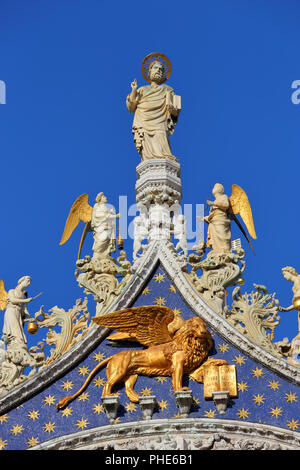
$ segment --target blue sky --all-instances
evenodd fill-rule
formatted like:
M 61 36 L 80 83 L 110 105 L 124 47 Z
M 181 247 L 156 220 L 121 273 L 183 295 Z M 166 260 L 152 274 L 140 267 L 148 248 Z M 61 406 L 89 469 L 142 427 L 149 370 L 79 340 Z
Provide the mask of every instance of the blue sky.
M 56 305 L 69 310 L 82 295 L 74 276 L 76 256 L 82 227 L 76 230 L 68 243 L 61 247 L 59 243 L 68 212 L 76 197 L 87 192 L 92 203 L 97 193 L 103 191 L 117 209 L 119 195 L 127 195 L 129 205 L 135 202 L 136 165 L 140 162 L 131 134 L 132 117 L 126 109 L 125 99 L 130 90 L 130 83 L 135 77 L 140 85 L 145 84 L 139 68 L 143 59 L 149 52 L 160 51 L 170 58 L 173 68 L 169 83 L 182 98 L 182 112 L 171 142 L 173 153 L 179 158 L 182 170 L 183 204 L 205 203 L 215 182 L 221 182 L 230 196 L 232 183 L 240 185 L 247 193 L 252 207 L 258 240 L 254 242 L 255 257 L 248 248 L 244 290 L 251 291 L 253 283 L 265 284 L 271 293 L 276 292 L 282 306 L 290 305 L 292 297 L 291 286 L 281 275 L 281 267 L 292 264 L 300 273 L 300 250 L 299 246 L 300 106 L 292 103 L 292 81 L 300 79 L 299 40 L 300 7 L 297 1 L 237 0 L 219 1 L 161 1 L 157 3 L 90 0 L 0 0 L 0 44 L 1 56 L 0 79 L 6 83 L 6 105 L 0 105 L 0 133 L 1 177 L 0 192 L 2 229 L 0 235 L 1 276 L 7 289 L 14 287 L 19 277 L 29 273 L 33 279 L 29 296 L 42 291 L 43 295 L 29 309 L 33 314 L 43 302 L 46 310 Z M 297 312 L 284 313 L 274 339 L 291 338 L 297 334 Z M 234 229 L 233 238 L 240 237 L 239 232 Z M 130 254 L 132 244 L 125 243 Z

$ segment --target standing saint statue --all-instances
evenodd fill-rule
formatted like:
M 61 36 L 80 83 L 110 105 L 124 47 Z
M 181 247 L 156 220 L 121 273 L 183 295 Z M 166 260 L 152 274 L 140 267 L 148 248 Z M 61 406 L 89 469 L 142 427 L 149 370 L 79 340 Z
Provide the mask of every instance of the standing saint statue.
M 134 114 L 134 118 L 132 130 L 136 147 L 141 157 L 142 161 L 158 158 L 165 158 L 177 161 L 177 158 L 172 154 L 169 141 L 169 136 L 173 134 L 181 108 L 181 100 L 170 86 L 163 84 L 168 78 L 171 72 L 171 65 L 169 59 L 161 53 L 154 53 L 147 56 L 144 60 L 142 66 L 142 71 L 144 78 L 151 84 L 138 88 L 136 79 L 131 84 L 131 92 L 127 97 L 126 104 L 129 111 Z

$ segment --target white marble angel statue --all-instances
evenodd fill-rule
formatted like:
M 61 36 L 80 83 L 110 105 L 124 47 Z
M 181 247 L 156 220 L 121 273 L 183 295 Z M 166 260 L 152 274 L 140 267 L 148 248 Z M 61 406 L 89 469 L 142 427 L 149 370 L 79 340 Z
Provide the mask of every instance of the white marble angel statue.
M 37 297 L 28 297 L 26 289 L 28 288 L 31 282 L 30 276 L 24 276 L 19 279 L 16 287 L 6 292 L 3 280 L 0 281 L 0 309 L 3 310 L 5 309 L 4 320 L 2 335 L 2 340 L 7 344 L 16 342 L 19 344 L 27 345 L 27 340 L 24 331 L 24 323 L 26 319 L 31 319 L 30 315 L 27 309 L 28 304 Z
M 148 236 L 148 230 L 149 222 L 146 215 L 142 212 L 141 213 L 141 214 L 135 217 L 134 220 L 134 233 L 133 254 L 133 260 L 136 260 L 138 256 L 138 253 L 146 246 L 142 244 L 142 241 L 146 239 Z
M 298 331 L 296 336 L 292 340 L 290 345 L 289 356 L 288 362 L 289 362 L 299 367 L 300 343 L 300 276 L 294 267 L 288 266 L 282 268 L 282 273 L 285 279 L 293 283 L 292 291 L 293 295 L 292 305 L 286 308 L 280 307 L 280 311 L 287 312 L 295 308 L 298 312 Z
M 215 198 L 214 201 L 207 201 L 207 203 L 210 207 L 209 215 L 205 217 L 197 217 L 198 220 L 207 222 L 208 224 L 206 247 L 211 249 L 215 252 L 232 252 L 231 237 L 231 221 L 234 220 L 237 224 L 249 243 L 253 251 L 253 249 L 249 237 L 238 220 L 235 214 L 239 214 L 245 224 L 250 235 L 254 239 L 258 238 L 256 237 L 251 208 L 247 196 L 243 189 L 236 185 L 232 185 L 232 196 L 228 197 L 225 193 L 223 185 L 219 183 L 216 183 L 212 191 Z
M 138 88 L 136 79 L 131 84 L 131 92 L 127 97 L 126 104 L 129 111 L 134 114 L 134 118 L 132 130 L 136 147 L 141 157 L 142 161 L 157 158 L 166 158 L 177 161 L 176 157 L 172 154 L 169 141 L 169 136 L 173 134 L 181 108 L 181 100 L 179 96 L 175 95 L 174 91 L 170 86 L 163 84 L 168 78 L 171 72 L 171 65 L 169 60 L 164 54 L 156 53 L 147 55 L 142 64 L 142 71 L 144 78 L 151 84 Z
M 103 192 L 100 192 L 97 196 L 93 208 L 88 201 L 88 194 L 83 194 L 76 199 L 72 206 L 66 222 L 60 245 L 63 245 L 68 240 L 75 229 L 81 221 L 86 223 L 81 239 L 78 254 L 78 259 L 80 258 L 82 246 L 85 238 L 88 231 L 93 231 L 94 242 L 92 247 L 94 254 L 99 258 L 104 258 L 116 251 L 116 240 L 115 219 L 120 217 L 120 214 L 116 214 L 114 210 L 107 207 L 107 199 Z
M 300 276 L 294 267 L 288 266 L 283 268 L 282 269 L 282 273 L 286 280 L 287 280 L 293 283 L 292 291 L 293 293 L 293 306 L 298 312 L 298 334 L 300 334 Z M 287 310 L 289 309 L 284 309 Z
M 181 250 L 185 258 L 186 257 L 188 256 L 188 249 L 186 233 L 186 219 L 184 215 L 182 214 L 176 214 L 173 218 L 173 228 L 174 226 L 173 232 L 174 238 L 179 241 L 176 245 L 175 249 L 176 251 Z
M 296 270 L 296 269 L 290 266 L 289 266 L 282 268 L 282 273 L 286 280 L 287 280 L 293 283 L 293 285 L 292 290 L 294 295 L 294 299 L 300 299 L 300 276 Z
M 154 240 L 171 240 L 171 217 L 170 208 L 167 203 L 157 203 L 155 204 L 151 204 L 149 210 L 149 241 L 151 242 Z

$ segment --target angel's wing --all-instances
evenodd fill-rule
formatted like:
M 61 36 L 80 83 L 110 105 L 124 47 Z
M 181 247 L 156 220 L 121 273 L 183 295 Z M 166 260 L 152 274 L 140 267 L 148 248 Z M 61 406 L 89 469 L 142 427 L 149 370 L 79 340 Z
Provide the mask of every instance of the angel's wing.
M 141 344 L 147 346 L 161 344 L 173 340 L 168 330 L 168 324 L 174 320 L 174 311 L 167 307 L 154 305 L 156 306 L 143 306 L 130 308 L 118 311 L 105 315 L 93 318 L 93 321 L 102 326 L 124 333 L 129 333 L 129 335 L 135 338 Z
M 85 224 L 85 225 L 81 238 L 78 251 L 77 259 L 80 259 L 82 247 L 88 231 L 91 230 L 91 223 L 90 221 Z
M 253 219 L 251 207 L 248 199 L 247 195 L 242 188 L 235 184 L 232 184 L 232 194 L 230 198 L 229 198 L 233 214 L 239 214 L 245 224 L 250 235 L 253 239 L 257 239 Z
M 0 280 L 0 310 L 5 310 L 7 305 L 7 302 L 8 294 L 5 289 L 4 285 L 4 281 L 2 280 Z
M 62 245 L 68 240 L 75 229 L 78 225 L 80 221 L 87 223 L 91 221 L 93 208 L 90 205 L 88 201 L 88 194 L 83 194 L 77 198 L 73 204 L 69 213 L 65 226 L 61 241 L 60 240 L 60 245 Z

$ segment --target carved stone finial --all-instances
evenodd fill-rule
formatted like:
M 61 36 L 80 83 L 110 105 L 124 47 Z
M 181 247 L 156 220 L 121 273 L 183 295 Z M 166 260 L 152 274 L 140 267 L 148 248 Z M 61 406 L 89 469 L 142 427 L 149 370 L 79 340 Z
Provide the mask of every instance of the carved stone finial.
M 102 397 L 103 406 L 107 417 L 110 423 L 110 424 L 114 424 L 117 414 L 120 403 L 120 399 L 118 395 L 110 395 L 112 396 L 108 396 Z
M 150 420 L 152 417 L 156 404 L 156 398 L 153 394 L 148 396 L 142 396 L 139 398 L 139 402 L 141 409 L 143 417 L 143 420 Z
M 188 417 L 192 405 L 193 399 L 193 397 L 192 390 L 183 390 L 175 392 L 176 402 L 176 404 L 179 409 L 180 415 L 184 418 Z
M 212 393 L 213 400 L 218 412 L 222 415 L 223 414 L 225 413 L 230 399 L 230 396 L 229 391 L 216 391 Z

